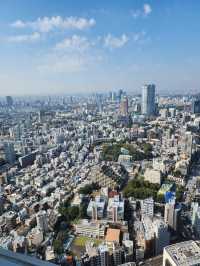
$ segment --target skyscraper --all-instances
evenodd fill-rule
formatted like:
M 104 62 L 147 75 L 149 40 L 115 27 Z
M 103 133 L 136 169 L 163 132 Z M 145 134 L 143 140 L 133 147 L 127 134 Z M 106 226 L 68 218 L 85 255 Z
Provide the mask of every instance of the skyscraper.
M 165 207 L 164 220 L 167 225 L 168 224 L 169 227 L 175 231 L 179 230 L 178 229 L 179 216 L 180 214 L 181 209 L 180 205 L 176 205 L 175 201 L 174 199 L 167 203 L 166 202 Z
M 6 96 L 6 102 L 8 107 L 11 107 L 13 104 L 13 98 L 10 96 Z
M 170 235 L 168 231 L 168 227 L 166 223 L 165 224 L 163 220 L 157 219 L 156 221 L 155 219 L 153 226 L 154 224 L 155 238 L 155 255 L 161 254 L 163 250 L 163 248 L 169 245 L 170 239 Z
M 149 85 L 144 85 L 142 89 L 142 114 L 149 116 L 155 115 L 156 108 L 155 107 L 155 85 L 153 84 L 147 84 Z
M 196 114 L 199 113 L 200 113 L 200 95 L 195 95 L 197 96 L 193 99 L 192 104 L 192 113 Z
M 14 147 L 14 143 L 12 142 L 4 142 L 4 147 L 5 159 L 8 163 L 13 164 L 15 162 L 16 156 Z
M 123 97 L 125 98 L 121 100 L 120 107 L 120 111 L 121 115 L 125 116 L 128 115 L 128 98 L 127 97 Z

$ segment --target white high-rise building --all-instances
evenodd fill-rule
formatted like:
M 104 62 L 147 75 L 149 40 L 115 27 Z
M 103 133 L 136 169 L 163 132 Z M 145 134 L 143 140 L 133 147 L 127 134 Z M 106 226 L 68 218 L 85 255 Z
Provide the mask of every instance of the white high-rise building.
M 108 219 L 112 220 L 114 222 L 120 221 L 124 219 L 124 199 L 119 196 L 120 195 L 115 195 L 113 198 L 109 198 L 107 209 L 107 215 Z
M 42 210 L 38 212 L 36 216 L 37 226 L 39 228 L 44 232 L 47 232 L 48 230 L 48 223 L 46 211 L 43 210 L 42 212 Z
M 165 208 L 164 219 L 165 223 L 169 225 L 168 226 L 172 229 L 176 231 L 177 229 L 178 220 L 179 214 L 181 210 L 179 205 L 176 206 L 175 201 L 176 200 L 172 200 L 171 202 L 165 204 Z
M 200 208 L 198 203 L 197 202 L 193 202 L 192 205 L 192 224 L 195 230 L 198 235 L 199 237 L 200 235 Z
M 107 246 L 108 245 L 101 244 L 101 246 L 100 244 L 98 248 L 99 250 L 100 260 L 101 264 L 99 265 L 104 266 L 108 266 L 109 264 L 109 250 Z
M 142 89 L 142 114 L 149 116 L 155 115 L 156 108 L 155 105 L 155 85 L 153 84 L 147 84 L 149 85 L 144 85 Z
M 153 218 L 154 212 L 154 201 L 152 197 L 148 198 L 147 198 L 143 200 L 141 200 L 141 211 L 142 217 L 144 216 L 148 216 L 152 218 Z
M 186 266 L 195 266 L 200 265 L 200 250 L 199 243 L 195 241 L 191 240 L 190 241 L 186 241 L 178 243 L 168 246 L 164 248 L 163 257 L 163 266 L 181 266 L 179 265 Z

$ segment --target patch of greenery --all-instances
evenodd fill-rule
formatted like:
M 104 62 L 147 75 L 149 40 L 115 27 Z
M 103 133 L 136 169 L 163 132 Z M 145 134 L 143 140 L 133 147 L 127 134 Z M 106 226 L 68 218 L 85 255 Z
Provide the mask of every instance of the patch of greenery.
M 88 184 L 83 187 L 82 186 L 79 190 L 79 194 L 88 195 L 88 194 L 92 194 L 94 190 L 100 189 L 99 188 L 98 184 L 94 183 L 91 184 Z
M 83 202 L 78 206 L 71 206 L 71 204 L 70 200 L 69 200 L 64 203 L 60 205 L 58 210 L 59 212 L 62 216 L 62 221 L 66 222 L 69 226 L 76 221 L 80 219 L 83 219 L 88 218 L 87 215 L 87 210 L 88 202 L 83 200 Z
M 155 201 L 157 198 L 157 191 L 159 190 L 160 186 L 159 184 L 153 184 L 147 181 L 144 181 L 144 179 L 140 177 L 137 178 L 132 180 L 128 182 L 127 186 L 124 188 L 123 193 L 125 197 L 133 197 L 139 199 L 144 199 L 148 197 L 153 197 Z
M 79 236 L 81 237 L 76 237 L 73 242 L 73 245 L 81 247 L 85 247 L 86 242 L 94 242 L 95 245 L 98 245 L 102 243 L 102 240 L 96 239 L 91 238 L 83 236 Z
M 183 186 L 177 186 L 176 189 L 176 199 L 177 201 L 181 201 L 185 190 Z
M 66 221 L 70 224 L 71 222 L 72 221 L 78 218 L 79 218 L 80 211 L 78 206 L 70 206 L 70 202 L 68 201 L 66 202 L 60 206 L 58 210 L 61 215 L 64 216 Z
M 62 254 L 64 252 L 63 245 L 62 241 L 58 239 L 55 239 L 53 242 L 53 244 L 54 252 L 58 254 Z
M 152 157 L 152 148 L 151 144 L 146 143 L 141 146 L 140 149 L 142 150 L 137 149 L 136 147 L 131 144 L 124 143 L 120 142 L 121 143 L 107 144 L 103 145 L 102 152 L 101 157 L 102 155 L 102 160 L 107 161 L 117 161 L 119 156 L 121 153 L 121 148 L 123 148 L 129 151 L 129 155 L 131 155 L 133 160 L 136 161 L 138 161 L 150 158 Z
M 142 149 L 144 153 L 146 158 L 152 158 L 152 145 L 149 143 L 143 143 L 141 149 L 142 147 Z

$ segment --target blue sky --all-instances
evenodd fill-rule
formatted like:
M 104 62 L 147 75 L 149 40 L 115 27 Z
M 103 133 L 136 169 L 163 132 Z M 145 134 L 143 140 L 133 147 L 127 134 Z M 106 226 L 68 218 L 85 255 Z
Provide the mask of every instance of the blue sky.
M 105 91 L 123 88 L 129 92 L 138 93 L 143 83 L 154 82 L 157 86 L 157 90 L 161 93 L 198 92 L 200 84 L 200 1 L 196 0 L 153 0 L 149 1 L 135 0 L 73 0 L 1 0 L 0 5 L 0 91 L 0 95 L 72 93 L 84 92 Z

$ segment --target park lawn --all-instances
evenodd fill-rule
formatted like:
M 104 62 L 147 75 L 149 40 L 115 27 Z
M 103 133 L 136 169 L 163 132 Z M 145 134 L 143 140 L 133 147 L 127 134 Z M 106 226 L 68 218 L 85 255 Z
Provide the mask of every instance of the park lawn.
M 99 239 L 95 239 L 83 236 L 79 236 L 75 238 L 73 242 L 73 245 L 81 247 L 85 247 L 86 242 L 93 242 L 97 245 L 101 244 L 102 242 L 103 241 Z

